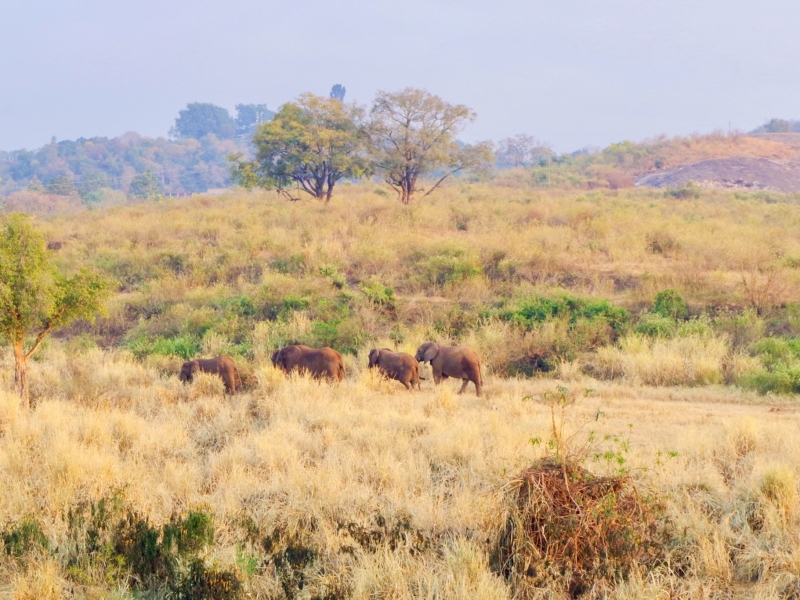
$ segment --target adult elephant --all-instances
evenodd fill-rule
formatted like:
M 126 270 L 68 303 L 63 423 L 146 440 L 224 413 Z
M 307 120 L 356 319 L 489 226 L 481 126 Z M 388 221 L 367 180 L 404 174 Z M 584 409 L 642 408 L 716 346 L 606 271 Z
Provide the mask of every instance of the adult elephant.
M 416 354 L 416 359 L 420 362 L 429 362 L 432 368 L 435 384 L 438 385 L 441 381 L 450 377 L 462 379 L 463 383 L 458 393 L 463 393 L 470 381 L 474 383 L 477 396 L 481 396 L 482 388 L 482 382 L 480 360 L 476 352 L 467 346 L 448 346 L 429 342 L 420 346 Z
M 394 352 L 388 349 L 384 348 L 382 349 L 371 349 L 369 356 L 369 368 L 371 369 L 376 367 L 387 377 L 398 381 L 404 385 L 408 391 L 413 391 L 414 387 L 420 389 L 419 363 L 417 359 L 409 354 L 400 352 Z
M 183 363 L 179 379 L 183 382 L 191 382 L 194 376 L 197 372 L 201 372 L 219 375 L 223 380 L 226 392 L 233 394 L 242 386 L 241 380 L 235 363 L 232 358 L 226 355 L 222 355 L 207 359 L 197 359 Z
M 272 362 L 274 366 L 281 369 L 287 374 L 294 370 L 302 373 L 307 372 L 317 379 L 325 378 L 334 381 L 340 381 L 344 379 L 345 371 L 342 356 L 336 351 L 330 347 L 313 348 L 303 345 L 290 345 L 276 351 L 272 356 Z

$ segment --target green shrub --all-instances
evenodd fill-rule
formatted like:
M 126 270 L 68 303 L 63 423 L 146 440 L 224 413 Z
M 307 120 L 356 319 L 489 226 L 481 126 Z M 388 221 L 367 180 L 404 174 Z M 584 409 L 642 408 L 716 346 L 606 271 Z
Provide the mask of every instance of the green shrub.
M 392 288 L 384 285 L 374 278 L 370 278 L 360 283 L 359 286 L 360 291 L 366 296 L 370 303 L 377 306 L 387 308 L 391 310 L 395 309 L 395 294 Z
M 758 340 L 764 337 L 766 330 L 766 322 L 754 309 L 747 309 L 741 312 L 724 311 L 717 315 L 713 321 L 713 326 L 716 330 L 727 334 L 731 341 L 732 347 L 736 350 L 750 347 L 754 343 Z
M 742 388 L 754 390 L 763 395 L 768 393 L 779 394 L 795 394 L 800 393 L 800 368 L 787 369 L 785 368 L 780 368 L 770 371 L 765 369 L 752 373 L 748 373 L 741 376 L 737 382 Z
M 666 317 L 659 314 L 649 313 L 645 313 L 640 319 L 633 330 L 637 333 L 649 337 L 656 338 L 660 337 L 663 338 L 672 336 L 675 332 L 676 328 L 676 323 L 672 318 Z
M 173 338 L 153 337 L 142 335 L 128 343 L 127 347 L 137 358 L 141 359 L 150 355 L 178 356 L 188 361 L 200 352 L 200 345 L 197 338 L 189 336 L 178 336 Z
M 42 549 L 46 550 L 50 547 L 48 540 L 42 531 L 41 526 L 38 521 L 31 518 L 26 518 L 21 521 L 0 534 L 5 552 L 7 555 L 20 558 L 37 549 Z
M 89 583 L 101 572 L 107 585 L 116 582 L 131 585 L 148 597 L 157 590 L 169 590 L 173 597 L 181 599 L 232 599 L 241 596 L 242 583 L 236 570 L 228 570 L 206 563 L 204 559 L 214 542 L 214 521 L 212 513 L 196 508 L 182 514 L 174 513 L 168 522 L 160 526 L 154 525 L 145 517 L 132 510 L 124 510 L 122 496 L 115 497 L 71 507 L 67 515 L 67 543 L 64 549 L 68 575 L 81 583 Z
M 650 312 L 675 320 L 684 320 L 688 318 L 688 308 L 683 298 L 675 290 L 667 289 L 657 294 L 654 300 L 654 305 Z
M 700 198 L 701 188 L 692 181 L 689 181 L 681 187 L 670 189 L 665 192 L 665 196 L 668 197 L 684 200 L 689 199 L 695 199 Z
M 272 269 L 282 274 L 298 275 L 303 273 L 306 268 L 305 259 L 303 255 L 299 254 L 295 254 L 288 257 L 274 260 L 271 264 Z
M 479 262 L 465 250 L 459 249 L 448 249 L 422 259 L 417 262 L 416 268 L 425 284 L 443 286 L 447 284 L 463 281 L 480 275 L 482 270 Z
M 517 323 L 531 330 L 535 324 L 542 323 L 552 319 L 563 318 L 568 320 L 573 327 L 581 318 L 590 321 L 602 320 L 612 329 L 615 336 L 622 334 L 630 321 L 630 314 L 624 309 L 613 306 L 608 300 L 583 299 L 564 295 L 556 298 L 542 297 L 535 297 L 524 299 L 508 308 L 499 311 L 498 315 L 502 320 Z

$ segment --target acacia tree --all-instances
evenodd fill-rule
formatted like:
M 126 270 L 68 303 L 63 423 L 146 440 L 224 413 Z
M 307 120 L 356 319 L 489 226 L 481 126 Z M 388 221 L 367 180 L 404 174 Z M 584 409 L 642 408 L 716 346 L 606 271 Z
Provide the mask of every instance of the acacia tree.
M 63 274 L 51 263 L 42 237 L 35 229 L 26 215 L 14 213 L 6 218 L 0 229 L 0 338 L 6 338 L 11 344 L 15 360 L 15 389 L 20 396 L 25 408 L 29 409 L 29 398 L 27 374 L 27 362 L 50 333 L 80 318 L 92 320 L 110 293 L 109 284 L 104 280 L 84 268 L 71 277 Z
M 368 124 L 370 158 L 375 168 L 382 173 L 386 182 L 395 189 L 402 203 L 408 204 L 413 198 L 416 191 L 425 191 L 419 188 L 420 178 L 437 173 L 438 178 L 424 195 L 430 194 L 448 177 L 462 170 L 484 168 L 492 161 L 491 143 L 485 142 L 469 145 L 459 143 L 456 137 L 463 127 L 477 118 L 475 112 L 463 105 L 453 105 L 422 89 L 408 88 L 395 93 L 379 92 L 372 107 Z
M 543 158 L 554 154 L 549 145 L 538 140 L 533 136 L 525 134 L 520 134 L 502 140 L 498 143 L 497 158 L 502 163 L 514 167 L 524 167 L 529 166 L 538 162 Z
M 304 192 L 317 199 L 330 200 L 335 184 L 343 178 L 360 178 L 368 173 L 368 163 L 363 154 L 365 135 L 359 124 L 363 112 L 356 105 L 307 93 L 292 102 L 282 105 L 272 120 L 261 125 L 252 140 L 258 152 L 254 161 L 242 161 L 242 154 L 230 155 L 232 180 L 248 188 L 257 186 L 276 190 L 290 200 L 299 200 L 299 193 Z

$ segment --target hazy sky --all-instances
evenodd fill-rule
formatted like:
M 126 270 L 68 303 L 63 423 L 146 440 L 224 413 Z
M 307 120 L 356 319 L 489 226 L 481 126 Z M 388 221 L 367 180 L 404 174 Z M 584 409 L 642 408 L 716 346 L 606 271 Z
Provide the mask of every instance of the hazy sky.
M 465 140 L 497 139 L 520 132 L 531 133 L 565 151 L 623 140 L 733 128 L 749 131 L 771 117 L 800 118 L 800 2 L 796 0 L 451 0 L 126 0 L 0 0 L 0 149 L 36 148 L 51 139 L 118 135 L 131 130 L 150 136 L 165 135 L 182 107 L 193 101 L 213 102 L 231 109 L 238 103 L 266 103 L 273 108 L 305 91 L 326 95 L 335 82 L 347 86 L 347 99 L 368 103 L 376 91 L 421 86 L 453 103 L 464 103 L 478 111 L 478 119 L 462 136 Z

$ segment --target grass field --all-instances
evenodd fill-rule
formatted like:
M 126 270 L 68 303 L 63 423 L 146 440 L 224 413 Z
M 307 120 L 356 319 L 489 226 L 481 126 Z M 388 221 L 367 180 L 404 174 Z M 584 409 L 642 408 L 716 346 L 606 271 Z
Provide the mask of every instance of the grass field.
M 0 369 L 0 534 L 5 550 L 0 567 L 0 598 L 108 597 L 407 598 L 561 598 L 566 593 L 563 580 L 535 589 L 509 583 L 491 563 L 509 509 L 510 481 L 546 454 L 552 416 L 547 403 L 560 384 L 576 400 L 563 419 L 577 449 L 595 433 L 582 465 L 597 475 L 630 476 L 642 496 L 652 500 L 666 531 L 658 563 L 585 591 L 614 598 L 792 598 L 800 594 L 800 531 L 797 477 L 800 460 L 795 392 L 800 311 L 794 303 L 800 282 L 800 209 L 792 196 L 711 192 L 683 199 L 654 191 L 545 192 L 529 186 L 523 172 L 505 172 L 489 183 L 458 183 L 411 207 L 401 207 L 376 184 L 345 186 L 330 205 L 284 202 L 269 194 L 245 194 L 125 206 L 53 217 L 38 224 L 50 240 L 63 242 L 56 256 L 65 269 L 90 264 L 116 281 L 120 289 L 96 325 L 79 324 L 46 346 L 29 368 L 33 411 L 25 415 L 11 392 L 12 365 L 6 353 Z M 455 381 L 434 389 L 428 367 L 422 393 L 410 393 L 366 370 L 368 348 L 384 345 L 411 352 L 424 340 L 467 342 L 481 352 L 486 373 L 485 398 L 457 394 Z M 291 341 L 333 345 L 345 355 L 347 380 L 332 386 L 278 373 L 267 360 L 274 348 Z M 205 375 L 189 386 L 177 381 L 179 364 L 188 356 L 230 352 L 240 365 L 248 389 L 224 397 L 221 381 Z

